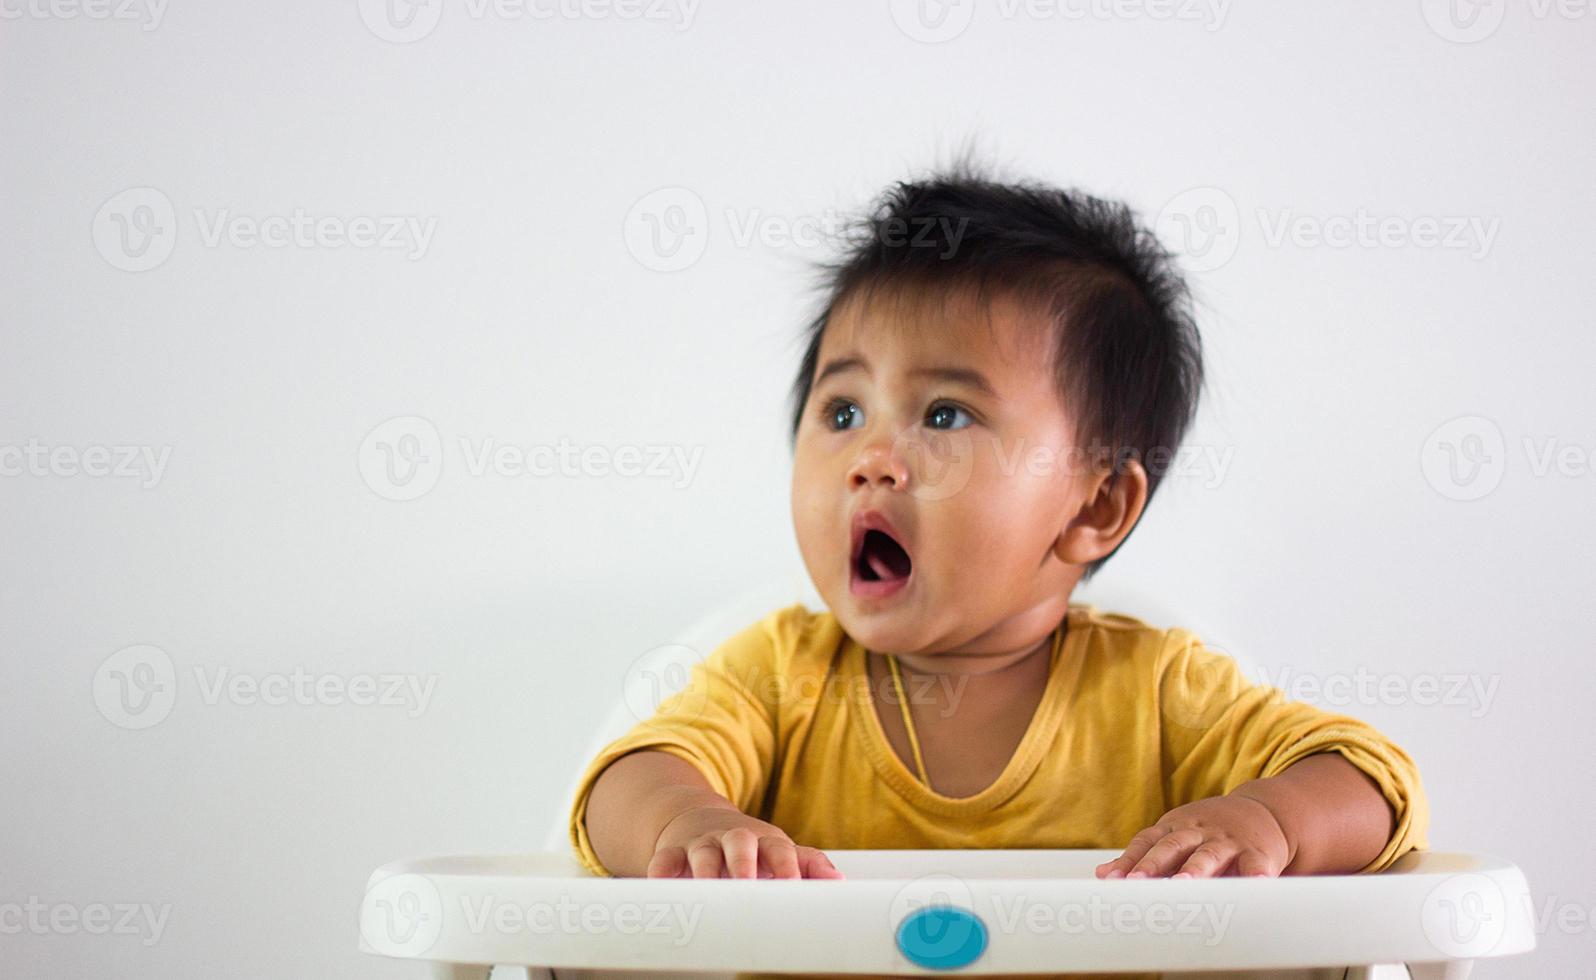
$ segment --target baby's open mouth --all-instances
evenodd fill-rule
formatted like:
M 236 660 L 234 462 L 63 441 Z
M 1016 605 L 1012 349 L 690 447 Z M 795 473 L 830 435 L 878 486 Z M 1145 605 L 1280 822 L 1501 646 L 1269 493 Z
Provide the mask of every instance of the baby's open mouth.
M 865 581 L 890 581 L 907 578 L 911 570 L 912 562 L 904 548 L 891 536 L 877 529 L 868 529 L 862 538 L 855 565 L 859 577 Z

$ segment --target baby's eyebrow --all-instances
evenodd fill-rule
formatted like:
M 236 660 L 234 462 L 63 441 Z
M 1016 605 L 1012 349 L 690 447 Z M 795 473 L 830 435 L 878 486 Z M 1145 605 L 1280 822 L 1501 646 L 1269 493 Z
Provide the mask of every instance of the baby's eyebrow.
M 910 371 L 912 377 L 930 377 L 967 385 L 994 399 L 1000 398 L 995 389 L 979 371 L 970 368 L 942 366 L 918 368 Z M 861 370 L 870 375 L 869 365 L 861 358 L 852 356 L 835 359 L 829 362 L 818 372 L 813 387 L 819 387 L 828 377 L 854 370 Z
M 995 399 L 1000 397 L 992 386 L 980 372 L 970 368 L 948 367 L 920 368 L 910 372 L 913 376 L 928 376 L 957 383 L 962 383 L 974 388 Z

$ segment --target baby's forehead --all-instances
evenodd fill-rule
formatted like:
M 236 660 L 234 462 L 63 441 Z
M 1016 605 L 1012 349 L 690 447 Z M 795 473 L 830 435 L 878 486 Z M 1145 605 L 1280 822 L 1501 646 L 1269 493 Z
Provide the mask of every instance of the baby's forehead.
M 869 361 L 885 360 L 907 365 L 913 362 L 930 361 L 982 366 L 1005 374 L 1051 374 L 1056 329 L 1051 318 L 1034 306 L 1003 292 L 980 297 L 971 290 L 897 288 L 850 296 L 835 305 L 822 337 L 820 362 L 850 352 Z

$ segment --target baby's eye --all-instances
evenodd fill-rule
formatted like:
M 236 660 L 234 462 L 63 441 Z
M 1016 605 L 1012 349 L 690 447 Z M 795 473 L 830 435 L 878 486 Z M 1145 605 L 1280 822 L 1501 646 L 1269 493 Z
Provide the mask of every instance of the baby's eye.
M 966 411 L 954 404 L 944 402 L 936 404 L 926 418 L 926 422 L 934 429 L 951 430 L 961 429 L 974 421 Z M 961 416 L 963 420 L 962 423 L 954 424 Z
M 855 427 L 849 422 L 857 422 L 862 424 L 863 418 L 862 412 L 856 404 L 843 399 L 835 399 L 826 405 L 822 413 L 823 420 L 828 427 L 836 431 L 844 430 Z

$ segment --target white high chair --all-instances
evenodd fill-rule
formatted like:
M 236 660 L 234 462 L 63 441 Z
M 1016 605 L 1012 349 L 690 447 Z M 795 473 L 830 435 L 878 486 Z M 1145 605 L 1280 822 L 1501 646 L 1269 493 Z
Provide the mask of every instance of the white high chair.
M 371 874 L 359 915 L 362 951 L 429 962 L 437 980 L 550 980 L 730 978 L 738 971 L 928 975 L 952 972 L 974 975 L 1080 972 L 1162 972 L 1167 980 L 1239 975 L 1262 980 L 1463 980 L 1475 959 L 1527 952 L 1535 947 L 1530 895 L 1523 873 L 1509 862 L 1485 856 L 1435 851 L 1411 852 L 1380 874 L 1259 879 L 1095 879 L 1094 866 L 1119 854 L 1116 850 L 826 850 L 847 880 L 620 879 L 591 876 L 570 851 L 566 810 L 587 761 L 686 680 L 689 665 L 748 624 L 793 601 L 824 608 L 805 576 L 797 575 L 753 589 L 634 664 L 627 693 L 578 763 L 542 853 L 425 858 L 392 862 Z M 1158 623 L 1186 624 L 1148 597 L 1095 585 L 1075 599 Z

